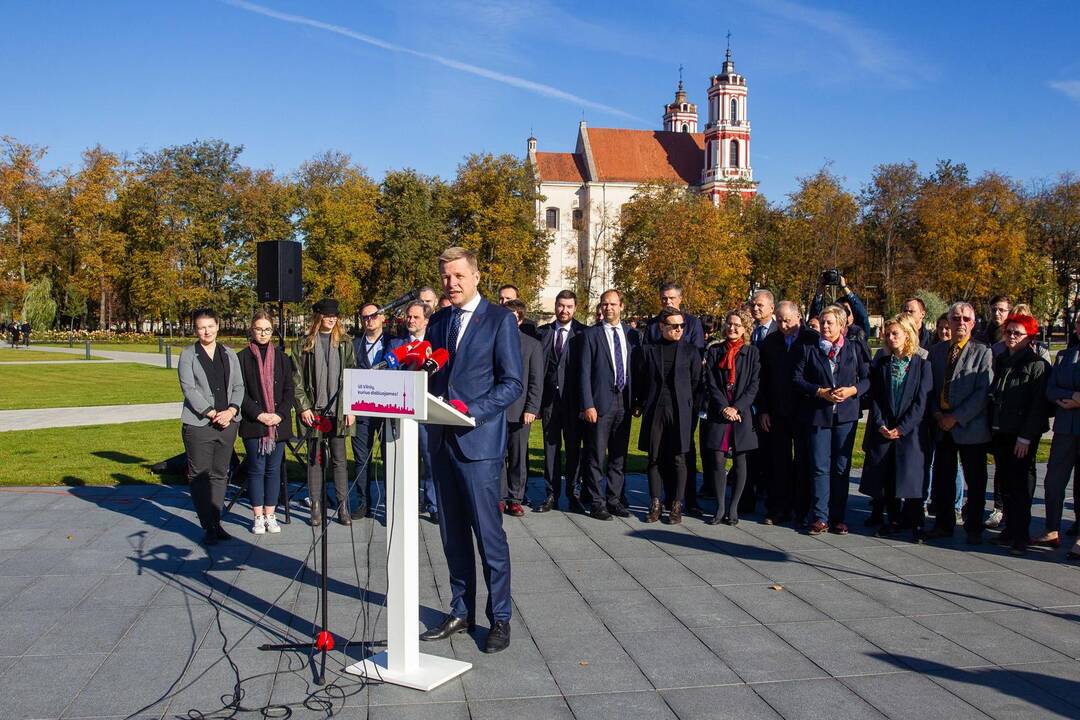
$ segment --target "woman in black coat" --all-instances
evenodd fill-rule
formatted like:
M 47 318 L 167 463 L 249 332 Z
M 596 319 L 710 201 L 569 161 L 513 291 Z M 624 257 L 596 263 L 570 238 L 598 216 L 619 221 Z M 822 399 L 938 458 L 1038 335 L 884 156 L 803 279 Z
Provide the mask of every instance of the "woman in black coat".
M 721 522 L 731 525 L 738 524 L 737 510 L 747 476 L 746 453 L 759 447 L 753 421 L 751 407 L 756 397 L 759 385 L 760 363 L 758 352 L 750 341 L 753 324 L 749 314 L 743 310 L 734 310 L 727 313 L 722 330 L 724 341 L 707 349 L 704 366 L 707 392 L 707 414 L 702 426 L 702 442 L 703 454 L 708 452 L 712 454 L 711 472 L 718 505 L 717 513 L 707 522 L 714 525 Z M 730 505 L 725 505 L 725 494 L 728 482 L 726 461 L 729 456 L 732 460 L 733 489 Z M 730 513 L 725 511 L 725 507 L 732 508 Z
M 250 326 L 251 343 L 238 354 L 245 390 L 241 411 L 239 434 L 245 446 L 248 488 L 254 514 L 252 532 L 257 534 L 281 532 L 275 514 L 279 498 L 281 471 L 286 442 L 292 435 L 292 406 L 294 399 L 293 370 L 290 359 L 281 348 L 272 343 L 273 324 L 269 313 L 260 310 L 254 316 Z
M 920 356 L 918 336 L 914 328 L 899 317 L 893 317 L 884 324 L 882 330 L 886 352 L 879 355 L 871 365 L 869 397 L 870 411 L 863 442 L 865 457 L 859 491 L 886 505 L 890 522 L 878 528 L 877 536 L 887 536 L 911 528 L 916 543 L 921 539 L 923 516 L 922 498 L 927 436 L 922 427 L 928 399 L 933 386 L 933 377 L 929 361 Z
M 702 366 L 700 353 L 694 345 L 685 339 L 685 315 L 675 308 L 666 308 L 660 314 L 659 323 L 660 341 L 643 346 L 633 382 L 635 394 L 634 415 L 643 415 L 638 444 L 639 449 L 648 453 L 648 478 L 650 494 L 650 507 L 643 522 L 649 523 L 659 521 L 662 511 L 661 497 L 666 483 L 670 524 L 680 524 L 687 477 L 685 458 L 690 449 L 692 437 L 692 422 Z M 662 473 L 668 475 L 669 482 L 663 483 Z

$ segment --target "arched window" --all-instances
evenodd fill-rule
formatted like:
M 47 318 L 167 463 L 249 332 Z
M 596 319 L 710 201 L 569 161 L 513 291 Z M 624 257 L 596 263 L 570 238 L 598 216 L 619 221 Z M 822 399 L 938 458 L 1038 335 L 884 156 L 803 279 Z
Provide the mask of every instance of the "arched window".
M 549 207 L 546 211 L 546 225 L 547 229 L 558 230 L 559 226 L 559 208 Z
M 735 140 L 731 140 L 730 147 L 729 166 L 735 168 L 739 167 L 739 143 Z
M 708 147 L 709 167 L 714 167 L 717 165 L 716 158 L 716 147 L 717 143 L 712 142 L 708 143 Z
M 689 127 L 687 123 L 683 123 L 681 130 L 684 134 L 689 132 Z
M 737 100 L 733 98 L 730 102 L 730 121 L 735 124 L 738 120 L 738 104 Z

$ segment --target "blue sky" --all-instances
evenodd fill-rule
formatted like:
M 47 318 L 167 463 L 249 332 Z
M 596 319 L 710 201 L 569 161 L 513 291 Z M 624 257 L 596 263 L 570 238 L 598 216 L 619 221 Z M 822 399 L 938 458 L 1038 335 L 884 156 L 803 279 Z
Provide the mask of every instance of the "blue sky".
M 0 23 L 7 30 L 0 51 L 0 133 L 49 148 L 48 168 L 76 165 L 82 149 L 95 144 L 130 153 L 207 137 L 245 145 L 242 162 L 286 173 L 327 148 L 348 152 L 378 180 L 387 169 L 409 167 L 450 178 L 467 152 L 523 153 L 531 129 L 543 150 L 572 151 L 579 119 L 598 127 L 659 128 L 662 106 L 672 97 L 681 63 L 691 100 L 704 107 L 708 76 L 720 70 L 727 31 L 731 30 L 737 69 L 749 79 L 752 162 L 762 192 L 777 201 L 826 162 L 856 190 L 879 163 L 914 160 L 926 171 L 941 157 L 967 163 L 974 174 L 996 169 L 1026 183 L 1080 168 L 1080 2 L 926 2 L 734 0 L 724 3 L 593 2 L 552 0 L 453 0 L 300 2 L 296 0 L 153 2 L 2 1 Z

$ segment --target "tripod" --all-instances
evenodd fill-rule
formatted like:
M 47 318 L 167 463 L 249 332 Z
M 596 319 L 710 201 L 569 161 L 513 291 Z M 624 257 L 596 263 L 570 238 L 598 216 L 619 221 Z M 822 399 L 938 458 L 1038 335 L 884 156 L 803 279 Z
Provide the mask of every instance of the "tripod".
M 319 500 L 320 506 L 320 544 L 321 566 L 320 579 L 321 629 L 315 633 L 312 641 L 280 644 L 266 644 L 259 646 L 259 650 L 268 651 L 303 650 L 310 652 L 314 650 L 321 652 L 319 667 L 315 677 L 316 685 L 325 685 L 326 654 L 334 647 L 333 637 L 328 629 L 328 535 L 327 531 L 328 515 L 328 507 L 327 469 L 329 464 L 330 446 L 328 434 L 331 430 L 327 427 L 330 423 L 319 427 L 320 436 L 317 442 L 317 450 L 313 448 L 309 455 L 309 461 L 313 453 L 315 460 L 322 460 L 322 487 Z M 321 424 L 324 420 L 326 408 L 333 407 L 338 397 L 336 392 L 318 415 Z

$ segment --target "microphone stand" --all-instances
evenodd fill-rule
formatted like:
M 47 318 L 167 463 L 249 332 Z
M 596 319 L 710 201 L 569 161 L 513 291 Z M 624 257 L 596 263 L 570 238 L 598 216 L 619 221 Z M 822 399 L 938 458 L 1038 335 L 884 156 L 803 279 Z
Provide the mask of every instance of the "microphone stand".
M 320 594 L 321 614 L 321 627 L 310 642 L 303 642 L 260 645 L 258 649 L 264 651 L 304 650 L 310 653 L 318 650 L 321 654 L 319 668 L 315 676 L 315 684 L 321 686 L 325 684 L 326 653 L 334 648 L 333 637 L 329 630 L 328 611 L 328 505 L 327 470 L 329 462 L 329 439 L 326 432 L 320 432 L 316 457 L 322 459 L 322 489 L 320 494 L 321 564 Z M 336 403 L 340 391 L 335 393 L 318 413 L 319 418 L 324 417 L 325 411 Z M 339 504 L 346 503 L 347 499 L 339 499 Z M 344 422 L 344 416 L 337 421 Z

